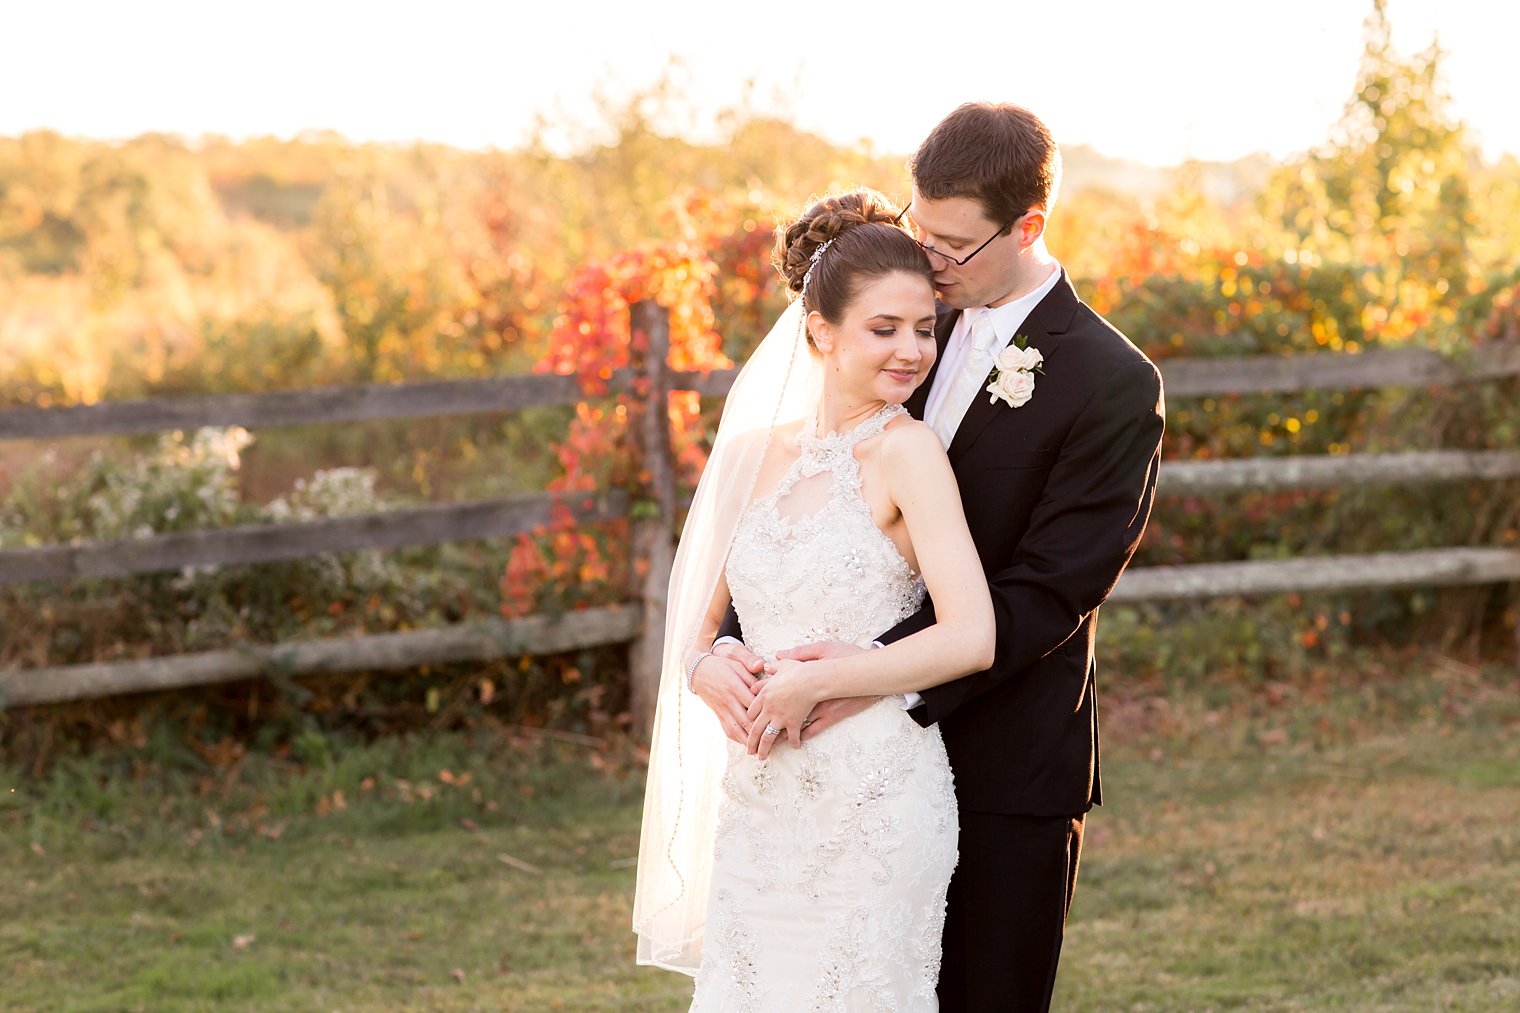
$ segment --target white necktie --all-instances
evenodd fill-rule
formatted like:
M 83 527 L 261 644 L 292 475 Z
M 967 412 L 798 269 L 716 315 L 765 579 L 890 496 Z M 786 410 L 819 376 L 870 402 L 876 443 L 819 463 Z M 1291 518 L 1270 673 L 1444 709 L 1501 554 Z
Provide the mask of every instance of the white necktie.
M 933 426 L 943 445 L 948 448 L 965 413 L 977 394 L 985 387 L 986 379 L 996 360 L 991 350 L 997 338 L 989 311 L 982 309 L 972 321 L 969 345 L 966 349 L 958 371 L 940 404 Z

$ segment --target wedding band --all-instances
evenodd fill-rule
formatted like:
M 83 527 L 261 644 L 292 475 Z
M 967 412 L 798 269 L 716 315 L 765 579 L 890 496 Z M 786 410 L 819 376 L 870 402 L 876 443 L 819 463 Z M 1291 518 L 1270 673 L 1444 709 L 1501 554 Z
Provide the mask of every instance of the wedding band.
M 771 736 L 780 735 L 781 729 L 776 726 L 772 723 L 768 723 L 764 730 L 764 734 Z
M 815 719 L 811 718 L 808 718 L 803 720 L 801 724 L 801 728 L 806 728 L 813 723 Z

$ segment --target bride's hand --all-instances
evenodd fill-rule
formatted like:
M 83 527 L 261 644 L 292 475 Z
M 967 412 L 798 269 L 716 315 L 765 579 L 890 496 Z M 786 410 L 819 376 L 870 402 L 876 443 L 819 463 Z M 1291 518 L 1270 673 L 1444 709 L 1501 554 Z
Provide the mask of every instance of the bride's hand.
M 750 725 L 747 749 L 752 754 L 765 761 L 776 742 L 785 737 L 798 741 L 804 723 L 819 700 L 814 694 L 813 680 L 804 674 L 805 664 L 797 661 L 781 660 L 776 663 L 775 673 L 757 684 L 755 698 L 747 713 Z M 767 728 L 778 728 L 778 734 L 767 734 Z
M 744 746 L 751 730 L 745 714 L 754 701 L 754 689 L 759 680 L 752 669 L 759 669 L 759 659 L 740 646 L 735 653 L 714 653 L 700 660 L 693 671 L 691 689 L 717 715 L 726 738 Z M 728 645 L 722 645 L 720 649 L 726 652 L 734 650 Z M 748 658 L 754 658 L 755 665 L 749 664 Z

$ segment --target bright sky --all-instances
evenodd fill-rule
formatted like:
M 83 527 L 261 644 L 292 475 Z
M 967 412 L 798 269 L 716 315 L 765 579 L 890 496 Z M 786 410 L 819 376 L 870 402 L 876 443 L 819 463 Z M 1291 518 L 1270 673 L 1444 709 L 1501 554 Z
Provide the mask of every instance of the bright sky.
M 749 80 L 762 108 L 780 108 L 799 125 L 843 142 L 868 139 L 881 151 L 906 154 L 942 115 L 966 99 L 1014 100 L 1043 116 L 1061 143 L 1086 143 L 1109 155 L 1165 165 L 1190 157 L 1227 160 L 1260 150 L 1279 158 L 1323 142 L 1351 92 L 1371 0 L 1275 0 L 1233 4 L 1197 0 L 1042 0 L 971 0 L 722 4 L 709 0 L 594 3 L 581 0 L 263 0 L 108 0 L 10 0 L 0 16 L 0 136 L 45 126 L 72 135 L 122 139 L 145 131 L 290 136 L 304 129 L 333 129 L 355 140 L 433 140 L 469 147 L 515 147 L 539 113 L 594 125 L 596 93 L 624 94 L 658 79 L 673 55 L 685 61 L 678 77 L 695 111 L 672 127 L 701 136 L 719 109 L 739 103 Z M 1520 19 L 1516 6 L 1473 0 L 1388 0 L 1396 48 L 1408 55 L 1440 36 L 1452 105 L 1489 156 L 1520 151 L 1513 50 Z

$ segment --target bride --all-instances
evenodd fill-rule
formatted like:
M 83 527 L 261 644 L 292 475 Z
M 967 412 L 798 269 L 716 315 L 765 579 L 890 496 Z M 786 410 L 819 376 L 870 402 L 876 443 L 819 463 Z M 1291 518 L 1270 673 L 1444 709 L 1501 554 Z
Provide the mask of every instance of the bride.
M 946 889 L 956 861 L 957 815 L 951 775 L 938 727 L 922 728 L 903 711 L 899 696 L 987 668 L 993 656 L 993 609 L 948 461 L 936 434 L 901 408 L 933 364 L 935 308 L 930 265 L 921 248 L 894 222 L 899 212 L 877 193 L 860 191 L 818 201 L 788 228 L 777 245 L 780 268 L 795 299 L 742 370 L 732 389 L 680 543 L 670 586 L 664 664 L 647 785 L 634 912 L 639 960 L 696 976 L 693 1010 L 934 1010 Z M 867 645 L 918 608 L 926 593 L 934 600 L 937 624 L 884 648 L 828 661 L 774 663 L 778 650 L 828 640 Z M 753 684 L 738 665 L 707 651 L 731 601 L 750 648 L 770 663 L 771 676 Z M 798 735 L 817 701 L 880 695 L 869 708 L 801 742 Z

